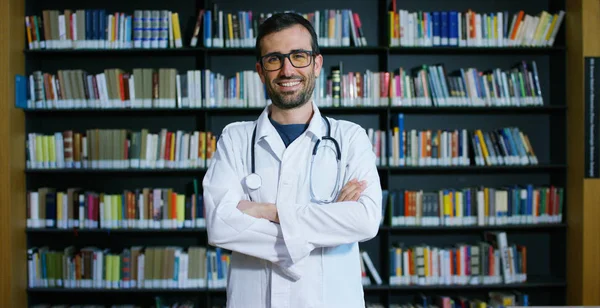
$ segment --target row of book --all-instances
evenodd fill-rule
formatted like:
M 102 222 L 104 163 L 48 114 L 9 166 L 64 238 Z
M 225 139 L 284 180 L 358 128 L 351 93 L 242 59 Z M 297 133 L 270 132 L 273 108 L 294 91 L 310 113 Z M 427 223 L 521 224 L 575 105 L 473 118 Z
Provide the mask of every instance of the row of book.
M 119 11 L 110 12 L 105 9 L 46 9 L 39 15 L 27 15 L 25 21 L 28 49 L 122 49 L 141 48 L 146 49 L 179 48 L 183 47 L 182 30 L 180 24 L 179 13 L 164 9 L 142 9 L 134 10 L 133 14 Z M 199 9 L 189 43 L 190 48 L 198 46 L 224 48 L 254 47 L 259 25 L 276 12 L 253 13 L 253 11 L 242 11 L 226 12 L 217 9 L 217 4 L 213 4 L 214 10 Z M 310 21 L 317 34 L 319 44 L 324 47 L 347 46 L 367 46 L 367 40 L 364 34 L 359 14 L 349 9 L 323 9 L 305 13 L 295 12 Z
M 434 245 L 423 244 L 417 245 L 406 245 L 402 243 L 396 243 L 389 250 L 390 265 L 389 280 L 390 285 L 476 285 L 522 283 L 527 282 L 527 247 L 508 242 L 505 232 L 488 232 L 484 232 L 484 239 L 474 244 L 458 243 L 452 247 L 441 247 Z
M 27 228 L 70 229 L 163 229 L 202 228 L 206 227 L 203 197 L 198 191 L 198 179 L 193 179 L 194 193 L 178 193 L 172 188 L 153 188 L 147 187 L 132 189 L 125 189 L 119 193 L 100 192 L 73 187 L 62 190 L 52 187 L 41 187 L 35 190 L 27 190 Z
M 213 47 L 220 48 L 254 48 L 259 26 L 276 12 L 258 13 L 251 11 L 245 11 L 225 12 L 217 8 L 217 4 L 213 4 L 213 10 L 200 9 L 197 18 L 190 44 L 191 47 L 201 46 L 209 48 Z M 363 32 L 360 16 L 350 9 L 325 9 L 312 11 L 305 13 L 290 10 L 286 12 L 293 12 L 302 16 L 311 23 L 316 33 L 319 45 L 325 47 L 368 46 L 367 39 Z
M 27 250 L 28 278 L 28 288 L 83 288 L 106 289 L 173 289 L 206 288 L 214 289 L 225 288 L 227 284 L 227 274 L 230 262 L 230 253 L 226 252 L 219 248 L 209 248 L 201 246 L 180 247 L 174 246 L 135 246 L 125 248 L 119 251 L 94 247 L 77 248 L 69 246 L 61 250 L 52 249 L 46 246 L 32 247 Z
M 216 150 L 216 135 L 211 132 L 162 129 L 154 134 L 147 129 L 136 130 L 122 129 L 88 129 L 83 132 L 69 130 L 47 134 L 41 133 L 28 133 L 25 146 L 26 166 L 28 170 L 43 169 L 180 169 L 207 168 Z M 538 161 L 527 135 L 515 127 L 508 127 L 490 131 L 460 129 L 450 130 L 406 130 L 396 127 L 390 132 L 368 128 L 367 133 L 372 143 L 377 165 L 398 167 L 407 166 L 472 166 L 482 166 L 537 165 Z
M 181 130 L 171 131 L 164 129 L 154 133 L 145 128 L 140 130 L 118 129 L 88 129 L 82 132 L 70 130 L 49 134 L 33 133 L 28 133 L 26 140 L 26 168 L 31 169 L 165 169 L 180 169 L 207 168 L 216 150 L 216 135 L 211 132 L 199 131 L 187 131 Z
M 62 11 L 55 9 L 42 10 L 42 15 L 29 15 L 25 17 L 26 33 L 29 50 L 44 49 L 121 49 L 142 48 L 149 49 L 178 48 L 183 47 L 179 17 L 179 13 L 166 10 L 135 10 L 133 15 L 123 12 L 109 12 L 105 9 L 66 9 Z
M 420 293 L 414 296 L 414 300 L 404 303 L 390 303 L 389 308 L 452 308 L 456 307 L 473 308 L 492 308 L 521 307 L 530 306 L 529 294 L 516 290 L 510 290 L 506 291 L 489 291 L 486 298 L 459 295 L 435 295 Z M 384 308 L 384 305 L 367 300 L 366 304 L 366 308 Z
M 463 47 L 549 47 L 553 46 L 558 32 L 565 16 L 565 10 L 559 10 L 552 14 L 544 10 L 535 15 L 528 14 L 523 10 L 511 14 L 507 11 L 477 12 L 471 9 L 464 11 L 451 10 L 439 11 L 411 11 L 404 9 L 393 9 L 388 11 L 389 47 L 436 47 L 440 46 Z
M 94 73 L 79 69 L 69 69 L 52 72 L 35 71 L 28 75 L 22 96 L 28 101 L 20 107 L 34 109 L 73 109 L 92 108 L 97 109 L 122 108 L 208 108 L 231 107 L 264 107 L 271 101 L 257 72 L 248 70 L 240 71 L 228 76 L 206 69 L 180 72 L 174 68 L 134 68 L 130 71 L 120 68 L 108 68 L 100 72 Z M 449 72 L 444 64 L 422 65 L 410 68 L 401 67 L 393 71 L 379 72 L 368 70 L 361 72 L 345 72 L 341 62 L 336 66 L 332 66 L 329 74 L 320 74 L 316 80 L 312 98 L 318 106 L 329 107 L 413 106 L 426 107 L 470 106 L 474 107 L 497 106 L 544 106 L 544 101 L 536 62 L 519 61 L 509 69 L 494 68 L 488 71 L 472 67 L 461 68 Z
M 383 199 L 386 210 L 384 223 L 389 226 L 433 226 L 437 227 L 450 226 L 486 226 L 543 224 L 561 223 L 564 210 L 564 188 L 551 185 L 547 186 L 527 184 L 525 185 L 509 185 L 497 187 L 488 187 L 484 186 L 457 188 L 448 188 L 436 190 L 419 190 L 403 189 L 383 190 Z
M 506 127 L 489 130 L 473 129 L 475 130 L 459 129 L 404 129 L 404 114 L 399 114 L 400 123 L 389 131 L 367 128 L 367 133 L 376 155 L 376 165 L 381 166 L 401 167 L 406 166 L 439 166 L 443 167 L 452 166 L 512 166 L 539 165 L 538 159 L 526 133 L 522 132 L 518 127 Z
M 469 47 L 512 47 L 533 46 L 544 47 L 553 45 L 565 15 L 564 9 L 551 14 L 545 10 L 535 15 L 529 14 L 522 10 L 511 14 L 507 11 L 484 12 L 466 11 L 412 11 L 392 8 L 388 13 L 389 46 L 425 47 L 446 46 Z M 25 17 L 26 34 L 29 49 L 93 49 L 138 48 L 183 48 L 182 32 L 178 13 L 168 10 L 144 9 L 134 10 L 133 14 L 119 11 L 109 12 L 105 9 L 46 9 L 39 15 L 29 15 Z M 190 48 L 198 46 L 224 48 L 254 47 L 259 25 L 275 12 L 258 13 L 244 10 L 225 12 L 214 4 L 212 9 L 199 9 L 189 43 Z M 368 46 L 359 14 L 350 9 L 331 8 L 306 12 L 290 10 L 304 17 L 313 25 L 320 45 L 326 47 Z
M 28 287 L 33 288 L 84 288 L 107 289 L 149 289 L 226 288 L 230 255 L 219 248 L 209 249 L 199 246 L 186 247 L 168 246 L 137 246 L 125 248 L 119 251 L 94 247 L 85 247 L 78 249 L 72 246 L 59 250 L 43 247 L 32 247 L 27 250 L 28 270 Z M 486 232 L 485 240 L 474 245 L 460 243 L 451 248 L 433 246 L 425 244 L 406 247 L 400 244 L 390 248 L 390 274 L 389 281 L 391 285 L 450 285 L 520 283 L 527 281 L 527 249 L 522 245 L 507 243 L 505 232 Z M 384 282 L 367 253 L 361 250 L 361 272 L 363 285 L 371 285 L 370 276 L 375 284 L 380 285 Z
M 164 230 L 206 227 L 203 197 L 198 191 L 198 179 L 193 179 L 193 192 L 178 192 L 170 187 L 124 189 L 118 192 L 97 191 L 75 187 L 60 189 L 53 187 L 42 187 L 27 191 L 26 206 L 28 228 L 44 229 L 117 229 Z M 435 190 L 384 189 L 382 202 L 383 224 L 394 227 L 399 226 L 425 226 L 429 227 L 464 226 L 526 225 L 560 223 L 564 209 L 564 188 L 553 186 L 536 186 L 529 184 L 498 187 L 467 187 L 459 189 L 451 188 Z

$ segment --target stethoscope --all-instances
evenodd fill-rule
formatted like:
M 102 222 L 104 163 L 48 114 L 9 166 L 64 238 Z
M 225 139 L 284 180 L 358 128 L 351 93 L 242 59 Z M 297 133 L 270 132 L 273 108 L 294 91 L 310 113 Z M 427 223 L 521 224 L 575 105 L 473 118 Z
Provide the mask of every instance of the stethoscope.
M 310 191 L 312 199 L 313 200 L 318 203 L 331 203 L 336 197 L 338 193 L 341 173 L 341 154 L 339 145 L 335 138 L 331 138 L 331 129 L 329 120 L 324 116 L 321 117 L 325 120 L 327 127 L 327 135 L 317 140 L 312 151 L 312 153 L 309 183 L 310 181 Z M 314 163 L 318 147 L 322 140 L 326 140 L 330 141 L 335 145 L 337 166 L 337 172 L 335 185 L 333 190 L 328 197 L 322 199 L 315 194 L 312 183 L 312 175 Z M 256 125 L 255 125 L 252 136 L 251 147 L 251 173 L 245 177 L 245 185 L 251 190 L 256 191 L 262 186 L 262 179 L 255 171 L 255 147 Z M 251 202 L 253 198 L 250 196 Z

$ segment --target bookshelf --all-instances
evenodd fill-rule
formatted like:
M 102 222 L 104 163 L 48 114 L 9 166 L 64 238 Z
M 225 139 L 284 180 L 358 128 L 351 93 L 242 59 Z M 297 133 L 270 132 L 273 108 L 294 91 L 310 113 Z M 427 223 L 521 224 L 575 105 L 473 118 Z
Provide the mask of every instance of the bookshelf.
M 541 164 L 532 166 L 379 167 L 383 188 L 438 189 L 451 186 L 483 185 L 494 186 L 516 183 L 565 186 L 565 216 L 563 223 L 520 226 L 408 227 L 382 226 L 377 237 L 360 246 L 368 251 L 384 281 L 384 286 L 365 286 L 365 298 L 370 302 L 390 303 L 399 302 L 417 293 L 481 296 L 492 290 L 518 290 L 528 293 L 532 302 L 539 304 L 598 304 L 597 282 L 588 269 L 597 267 L 595 247 L 587 234 L 593 226 L 593 203 L 599 197 L 590 193 L 597 187 L 594 181 L 583 181 L 577 167 L 584 155 L 570 145 L 584 142 L 579 139 L 571 140 L 572 132 L 583 113 L 577 105 L 583 98 L 574 80 L 583 77 L 582 71 L 575 67 L 583 53 L 593 54 L 599 51 L 586 43 L 574 43 L 572 37 L 593 36 L 592 32 L 583 32 L 592 16 L 598 7 L 590 1 L 539 0 L 519 3 L 514 1 L 490 2 L 428 0 L 401 4 L 401 8 L 411 10 L 464 10 L 471 8 L 476 11 L 523 10 L 535 14 L 543 9 L 553 12 L 563 9 L 568 12 L 553 48 L 495 47 L 456 48 L 448 47 L 388 47 L 386 21 L 388 1 L 308 1 L 305 10 L 350 7 L 361 15 L 369 47 L 337 47 L 323 48 L 325 72 L 341 60 L 345 70 L 362 72 L 366 69 L 385 71 L 424 64 L 445 63 L 449 70 L 465 67 L 506 68 L 521 60 L 538 62 L 545 101 L 544 107 L 511 107 L 485 108 L 463 107 L 429 108 L 420 107 L 322 108 L 327 115 L 354 120 L 364 126 L 389 130 L 392 118 L 403 112 L 409 122 L 406 128 L 423 129 L 452 128 L 489 129 L 504 125 L 517 125 L 530 136 Z M 119 248 L 137 245 L 207 245 L 204 229 L 162 230 L 36 230 L 25 228 L 25 190 L 46 186 L 72 187 L 79 186 L 97 191 L 131 189 L 143 186 L 185 188 L 193 177 L 201 178 L 203 170 L 26 170 L 23 145 L 29 132 L 52 132 L 67 129 L 82 130 L 93 127 L 139 128 L 202 129 L 217 132 L 229 121 L 256 118 L 260 109 L 226 108 L 123 110 L 20 110 L 9 104 L 2 104 L 1 134 L 12 145 L 1 150 L 0 162 L 10 173 L 2 171 L 1 230 L 8 240 L 1 244 L 1 272 L 12 276 L 1 285 L 3 306 L 61 301 L 102 303 L 108 301 L 150 304 L 155 294 L 171 298 L 192 298 L 204 305 L 224 303 L 224 290 L 192 289 L 109 290 L 49 288 L 27 288 L 26 247 L 48 245 L 60 249 L 69 244 Z M 40 14 L 42 9 L 96 8 L 99 4 L 62 0 L 49 3 L 31 0 L 12 0 L 2 4 L 0 23 L 3 42 L 10 42 L 9 48 L 2 49 L 1 64 L 10 68 L 2 74 L 0 92 L 8 102 L 14 102 L 14 74 L 28 74 L 35 70 L 54 72 L 67 66 L 97 72 L 110 66 L 131 69 L 135 67 L 174 67 L 181 70 L 208 68 L 227 75 L 243 69 L 253 69 L 252 48 L 188 48 L 191 24 L 199 7 L 211 8 L 208 1 L 178 1 L 168 8 L 180 13 L 184 48 L 156 50 L 27 50 L 22 20 L 25 15 Z M 447 245 L 481 240 L 483 231 L 506 230 L 510 241 L 524 243 L 531 252 L 528 283 L 513 285 L 390 286 L 386 281 L 389 268 L 387 249 L 395 241 L 417 244 Z M 227 11 L 242 10 L 271 11 L 282 8 L 275 0 L 253 5 L 239 1 L 217 1 L 219 8 Z M 111 11 L 134 12 L 134 4 L 110 0 L 102 2 L 101 7 Z M 163 8 L 163 1 L 148 1 L 145 8 Z M 576 265 L 577 254 L 583 262 Z

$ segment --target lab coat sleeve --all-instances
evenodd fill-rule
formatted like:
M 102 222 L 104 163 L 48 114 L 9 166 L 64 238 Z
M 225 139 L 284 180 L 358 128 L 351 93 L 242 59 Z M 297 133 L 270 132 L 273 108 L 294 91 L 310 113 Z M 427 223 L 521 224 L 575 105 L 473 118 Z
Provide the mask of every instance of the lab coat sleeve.
M 244 176 L 240 176 L 241 158 L 238 147 L 234 146 L 226 127 L 218 142 L 217 149 L 214 155 L 210 166 L 203 180 L 203 192 L 208 240 L 209 244 L 273 262 L 278 265 L 292 277 L 297 279 L 299 275 L 294 272 L 290 256 L 286 247 L 280 226 L 265 219 L 259 219 L 244 213 L 236 208 L 239 201 L 246 198 L 241 183 Z
M 314 249 L 318 247 L 328 247 L 369 240 L 375 236 L 378 232 L 382 215 L 382 192 L 379 176 L 376 165 L 376 158 L 370 141 L 363 128 L 358 128 L 350 138 L 347 166 L 347 173 L 340 189 L 350 180 L 354 178 L 367 181 L 367 186 L 357 201 L 348 201 L 325 204 L 310 203 L 306 204 L 296 204 L 294 200 L 278 200 L 277 207 L 284 238 L 289 252 L 294 261 L 304 258 Z

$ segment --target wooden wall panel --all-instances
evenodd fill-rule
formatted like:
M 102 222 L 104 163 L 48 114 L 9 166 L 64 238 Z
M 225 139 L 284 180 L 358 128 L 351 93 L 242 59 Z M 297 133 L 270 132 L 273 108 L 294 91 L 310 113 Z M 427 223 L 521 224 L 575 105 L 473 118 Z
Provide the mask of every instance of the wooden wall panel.
M 567 6 L 567 15 L 565 19 L 567 34 L 567 60 L 568 134 L 568 170 L 567 199 L 566 206 L 567 210 L 568 236 L 567 301 L 568 305 L 600 305 L 600 225 L 597 221 L 600 217 L 600 180 L 589 180 L 584 178 L 584 60 L 586 56 L 600 56 L 600 2 L 596 0 L 566 0 Z
M 25 179 L 24 175 L 25 159 L 23 152 L 25 130 L 23 110 L 14 109 L 14 75 L 24 73 L 24 60 L 23 49 L 25 41 L 24 34 L 24 0 L 1 0 L 0 5 L 0 41 L 2 45 L 0 49 L 0 139 L 3 143 L 0 147 L 0 234 L 1 238 L 0 243 L 0 307 L 26 307 L 26 289 L 27 285 L 25 221 Z

